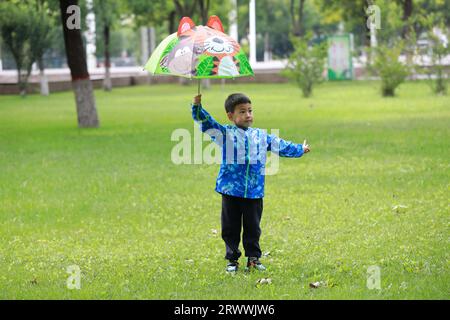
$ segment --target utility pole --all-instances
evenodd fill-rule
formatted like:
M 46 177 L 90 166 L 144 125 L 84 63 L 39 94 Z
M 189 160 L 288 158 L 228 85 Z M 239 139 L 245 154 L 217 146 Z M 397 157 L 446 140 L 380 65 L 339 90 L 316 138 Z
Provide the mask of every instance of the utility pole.
M 256 28 L 255 7 L 255 0 L 250 0 L 249 7 L 249 35 L 250 57 L 250 64 L 255 64 L 256 62 Z
M 0 40 L 0 73 L 3 69 L 2 64 L 2 50 L 1 43 L 2 45 L 1 41 L 1 37 Z
M 95 53 L 96 55 L 96 28 L 95 15 L 93 11 L 93 0 L 87 0 L 86 2 L 88 13 L 86 16 L 87 32 L 86 30 L 84 34 L 86 39 L 86 53 L 87 63 L 88 69 L 92 69 L 97 67 L 97 63 Z
M 238 35 L 238 31 L 237 12 L 237 0 L 230 0 L 231 4 L 231 9 L 228 16 L 230 28 L 229 26 L 229 33 L 231 37 L 239 43 Z
M 141 65 L 145 65 L 147 61 L 153 52 L 155 48 L 155 27 L 150 27 L 144 26 L 140 28 L 141 38 Z

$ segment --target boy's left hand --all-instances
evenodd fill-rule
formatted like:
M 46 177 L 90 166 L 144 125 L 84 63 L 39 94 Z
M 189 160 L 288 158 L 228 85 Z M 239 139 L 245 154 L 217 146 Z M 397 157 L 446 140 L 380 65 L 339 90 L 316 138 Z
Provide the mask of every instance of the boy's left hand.
M 311 148 L 310 147 L 307 143 L 306 139 L 305 139 L 302 146 L 303 146 L 303 150 L 305 154 L 306 153 L 310 152 Z
M 201 94 L 200 94 L 196 96 L 195 96 L 193 100 L 193 104 L 196 105 L 201 105 Z

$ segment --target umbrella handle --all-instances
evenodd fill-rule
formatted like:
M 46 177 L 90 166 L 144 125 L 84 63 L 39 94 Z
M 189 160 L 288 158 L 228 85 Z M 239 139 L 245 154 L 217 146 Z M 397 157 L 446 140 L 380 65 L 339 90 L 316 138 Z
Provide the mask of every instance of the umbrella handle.
M 198 79 L 198 95 L 200 95 L 200 89 L 201 83 L 201 79 Z

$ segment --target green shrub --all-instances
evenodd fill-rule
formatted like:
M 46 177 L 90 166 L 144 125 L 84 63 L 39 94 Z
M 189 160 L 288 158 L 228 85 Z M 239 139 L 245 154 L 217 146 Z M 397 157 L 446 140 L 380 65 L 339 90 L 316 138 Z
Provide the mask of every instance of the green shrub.
M 288 64 L 285 70 L 283 70 L 282 75 L 287 77 L 295 81 L 302 91 L 304 97 L 308 97 L 312 94 L 313 86 L 324 81 L 323 74 L 327 53 L 327 43 L 316 44 L 310 47 L 308 44 L 312 36 L 309 35 L 301 38 L 291 36 L 290 39 L 294 48 L 293 53 L 289 56 Z
M 433 92 L 438 95 L 447 95 L 447 86 L 448 70 L 444 64 L 443 60 L 446 56 L 450 54 L 450 44 L 445 44 L 443 40 L 434 33 L 433 30 L 429 30 L 427 35 L 428 41 L 428 52 L 430 56 L 429 67 L 427 70 L 427 73 L 430 81 L 429 82 Z M 449 39 L 450 35 L 444 25 L 439 27 L 443 31 L 445 36 Z
M 400 41 L 398 43 L 390 47 L 384 44 L 372 49 L 373 62 L 369 66 L 369 70 L 372 74 L 377 75 L 381 78 L 381 91 L 383 96 L 395 96 L 395 91 L 398 86 L 405 81 L 410 72 L 410 68 L 406 65 L 399 61 L 399 58 L 404 46 L 404 42 Z

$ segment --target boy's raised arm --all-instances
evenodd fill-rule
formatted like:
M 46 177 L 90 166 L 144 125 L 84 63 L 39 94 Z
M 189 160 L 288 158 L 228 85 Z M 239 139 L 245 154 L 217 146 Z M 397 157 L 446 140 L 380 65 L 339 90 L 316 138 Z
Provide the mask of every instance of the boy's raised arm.
M 305 153 L 309 152 L 310 148 L 308 144 L 307 145 L 305 140 L 304 144 L 296 144 L 290 141 L 283 140 L 275 135 L 269 134 L 267 136 L 268 149 L 266 150 L 276 153 L 280 156 L 285 157 L 301 157 Z
M 219 130 L 224 135 L 226 131 L 226 127 L 219 123 L 202 107 L 201 100 L 201 94 L 194 97 L 192 105 L 192 117 L 200 126 L 201 132 L 206 132 L 207 130 L 214 129 Z

